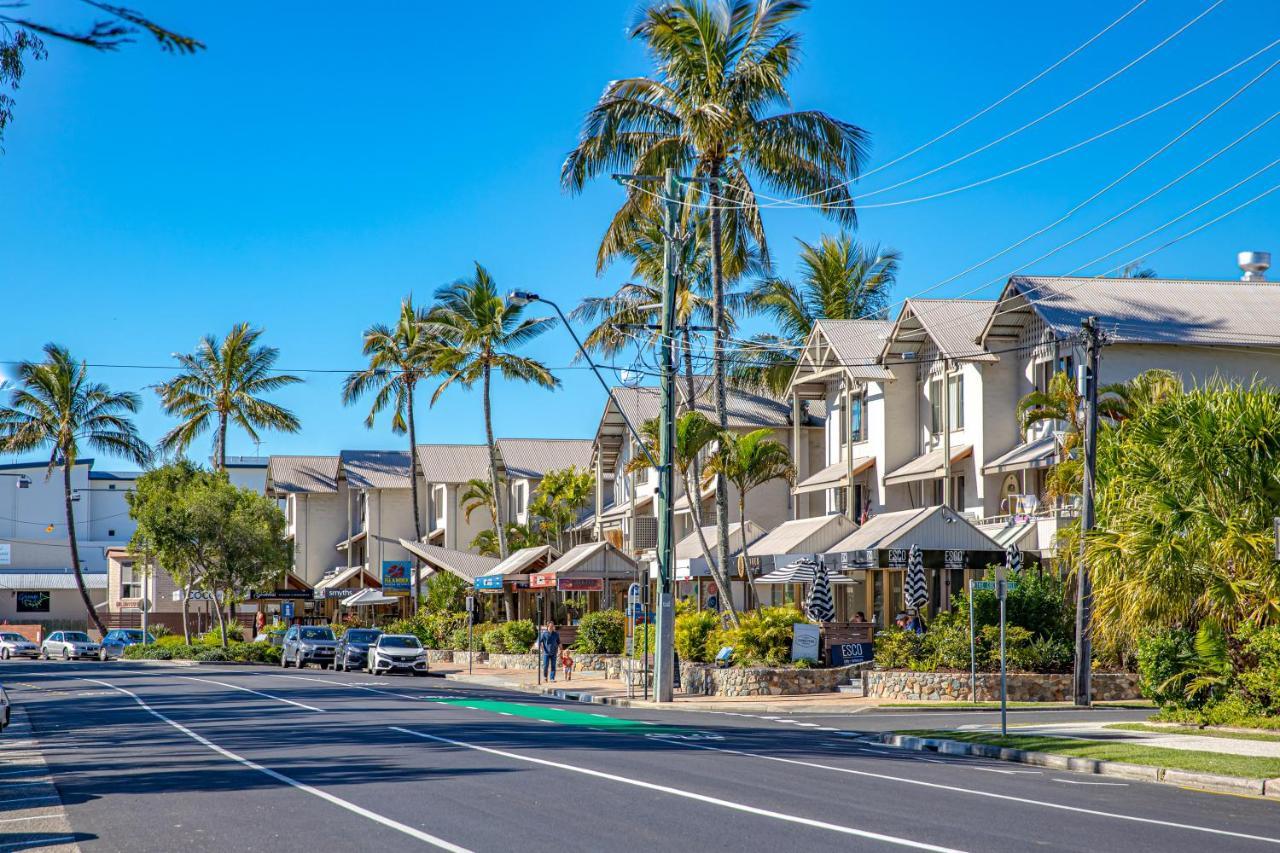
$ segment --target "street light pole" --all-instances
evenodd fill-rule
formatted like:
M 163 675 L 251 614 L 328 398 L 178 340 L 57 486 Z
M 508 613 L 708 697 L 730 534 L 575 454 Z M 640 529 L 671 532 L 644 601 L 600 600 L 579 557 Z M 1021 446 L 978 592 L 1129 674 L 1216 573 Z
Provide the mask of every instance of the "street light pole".
M 1086 536 L 1094 525 L 1095 512 L 1094 503 L 1098 417 L 1097 405 L 1098 391 L 1098 365 L 1101 342 L 1096 317 L 1091 316 L 1082 321 L 1082 335 L 1086 351 L 1086 365 L 1080 366 L 1080 396 L 1084 398 L 1085 409 L 1082 498 L 1080 526 L 1080 547 L 1077 577 L 1076 612 L 1075 626 L 1076 636 L 1074 686 L 1074 705 L 1088 707 L 1091 703 L 1091 640 L 1092 584 L 1086 557 Z

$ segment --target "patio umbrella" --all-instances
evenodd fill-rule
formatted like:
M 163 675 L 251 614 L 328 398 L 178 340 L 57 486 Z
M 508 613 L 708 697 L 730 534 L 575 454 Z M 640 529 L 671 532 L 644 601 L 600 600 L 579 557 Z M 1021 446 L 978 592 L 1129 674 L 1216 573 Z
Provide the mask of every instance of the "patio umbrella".
M 835 617 L 835 607 L 833 602 L 828 574 L 824 562 L 821 558 L 817 558 L 813 581 L 806 602 L 806 613 L 809 619 L 815 622 L 831 622 Z
M 1022 555 L 1016 544 L 1011 543 L 1006 546 L 1006 569 L 1009 574 L 1021 571 L 1022 565 Z
M 928 603 L 928 592 L 924 572 L 922 552 L 918 545 L 913 544 L 910 550 L 904 586 L 904 599 L 906 607 L 919 610 Z

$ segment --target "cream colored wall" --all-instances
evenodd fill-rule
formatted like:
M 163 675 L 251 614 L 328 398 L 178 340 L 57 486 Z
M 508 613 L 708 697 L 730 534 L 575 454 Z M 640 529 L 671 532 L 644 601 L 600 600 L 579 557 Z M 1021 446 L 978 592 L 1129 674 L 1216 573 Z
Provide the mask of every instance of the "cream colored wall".
M 73 620 L 87 622 L 87 616 L 81 595 L 77 589 L 59 589 L 50 591 L 50 611 L 46 613 L 18 613 L 16 609 L 16 590 L 0 590 L 0 622 L 21 623 L 34 623 L 58 620 L 62 621 Z M 107 589 L 89 589 L 90 600 L 96 605 L 106 600 Z
M 347 537 L 347 492 L 345 484 L 340 483 L 336 493 L 307 493 L 290 495 L 288 500 L 293 518 L 294 552 L 294 572 L 310 584 L 316 584 L 327 571 L 340 565 L 345 566 L 345 558 L 336 549 L 337 543 Z

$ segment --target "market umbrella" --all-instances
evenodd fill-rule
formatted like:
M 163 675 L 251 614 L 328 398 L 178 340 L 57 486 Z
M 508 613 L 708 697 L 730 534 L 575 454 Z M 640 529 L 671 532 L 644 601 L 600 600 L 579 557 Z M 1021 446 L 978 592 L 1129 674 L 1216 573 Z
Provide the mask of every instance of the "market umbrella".
M 816 560 L 813 581 L 806 602 L 806 613 L 809 619 L 815 622 L 829 622 L 835 619 L 835 608 L 832 596 L 828 574 L 823 560 L 819 556 Z
M 921 610 L 928 602 L 928 594 L 924 571 L 922 552 L 918 545 L 913 544 L 910 550 L 904 586 L 904 599 L 906 607 Z
M 1022 567 L 1022 555 L 1015 543 L 1009 543 L 1006 548 L 1006 567 L 1008 575 L 1021 571 Z

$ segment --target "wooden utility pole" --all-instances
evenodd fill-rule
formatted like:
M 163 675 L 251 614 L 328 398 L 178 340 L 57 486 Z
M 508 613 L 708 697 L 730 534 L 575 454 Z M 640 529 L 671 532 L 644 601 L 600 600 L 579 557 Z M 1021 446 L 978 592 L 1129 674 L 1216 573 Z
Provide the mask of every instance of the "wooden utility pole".
M 1083 399 L 1085 408 L 1084 429 L 1082 502 L 1080 524 L 1080 545 L 1077 578 L 1075 631 L 1074 702 L 1077 706 L 1089 706 L 1091 702 L 1091 644 L 1092 584 L 1086 557 L 1086 539 L 1095 522 L 1094 499 L 1096 470 L 1098 368 L 1102 340 L 1098 330 L 1096 317 L 1091 316 L 1082 321 L 1082 339 L 1085 346 L 1086 362 L 1078 370 L 1078 393 Z

